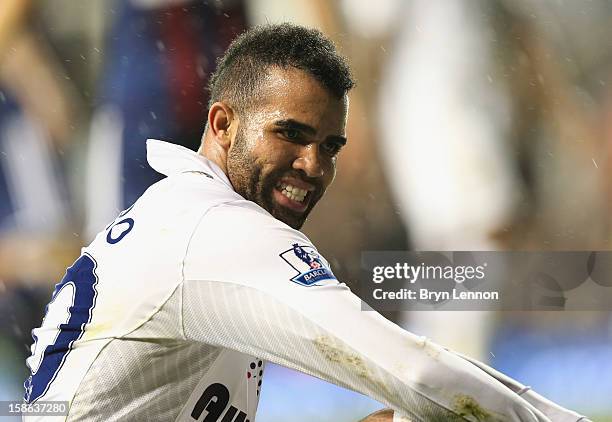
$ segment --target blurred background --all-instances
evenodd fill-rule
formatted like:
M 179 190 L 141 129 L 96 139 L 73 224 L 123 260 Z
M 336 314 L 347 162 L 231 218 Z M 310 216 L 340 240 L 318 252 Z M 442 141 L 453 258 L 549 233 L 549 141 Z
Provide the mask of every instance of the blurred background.
M 146 165 L 145 141 L 149 136 L 197 149 L 206 119 L 207 81 L 217 59 L 235 35 L 254 24 L 288 21 L 316 27 L 332 38 L 351 63 L 359 86 L 352 92 L 347 147 L 340 156 L 338 178 L 303 230 L 332 264 L 336 275 L 356 291 L 362 250 L 611 250 L 612 239 L 612 3 L 606 0 L 376 0 L 225 0 L 0 0 L 0 400 L 20 399 L 33 327 L 39 325 L 54 285 L 92 237 L 161 176 Z M 612 313 L 558 312 L 407 312 L 385 315 L 411 331 L 485 361 L 561 404 L 589 415 L 595 421 L 612 420 Z M 352 421 L 383 406 L 365 397 L 286 369 L 269 364 L 257 421 Z

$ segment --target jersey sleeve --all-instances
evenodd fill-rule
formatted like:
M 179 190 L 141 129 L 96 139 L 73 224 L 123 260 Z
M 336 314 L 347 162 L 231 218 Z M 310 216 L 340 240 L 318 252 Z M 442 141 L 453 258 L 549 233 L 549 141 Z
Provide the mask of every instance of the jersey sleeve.
M 246 204 L 242 206 L 224 205 L 210 210 L 201 221 L 190 242 L 184 264 L 183 303 L 182 313 L 184 334 L 186 338 L 240 351 L 311 375 L 370 396 L 415 421 L 443 420 L 448 421 L 550 421 L 548 417 L 502 383 L 465 359 L 423 338 L 405 331 L 373 311 L 361 311 L 361 302 L 346 286 L 335 279 L 328 265 L 305 236 Z M 579 417 L 562 420 L 576 422 Z

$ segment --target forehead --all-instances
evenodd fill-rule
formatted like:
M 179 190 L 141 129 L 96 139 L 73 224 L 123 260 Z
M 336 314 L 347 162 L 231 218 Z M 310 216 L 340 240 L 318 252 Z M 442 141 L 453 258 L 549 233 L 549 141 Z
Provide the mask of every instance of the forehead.
M 316 128 L 325 129 L 336 132 L 344 132 L 348 103 L 346 98 L 338 99 L 318 81 L 306 72 L 295 68 L 288 68 L 270 67 L 257 93 L 257 98 L 250 112 L 261 115 L 265 120 L 284 119 L 294 119 Z

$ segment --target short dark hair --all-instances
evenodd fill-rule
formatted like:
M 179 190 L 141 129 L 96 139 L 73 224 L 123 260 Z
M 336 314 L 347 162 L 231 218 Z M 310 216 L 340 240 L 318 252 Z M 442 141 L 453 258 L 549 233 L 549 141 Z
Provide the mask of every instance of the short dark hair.
M 287 23 L 282 24 L 270 24 L 253 27 L 240 35 L 232 42 L 223 56 L 218 59 L 216 71 L 211 75 L 209 84 L 210 94 L 209 108 L 215 101 L 226 101 L 231 105 L 240 109 L 244 109 L 251 105 L 255 92 L 271 66 L 275 66 L 283 68 L 294 67 L 309 73 L 340 100 L 354 85 L 350 69 L 345 58 L 338 53 L 332 41 L 317 30 Z

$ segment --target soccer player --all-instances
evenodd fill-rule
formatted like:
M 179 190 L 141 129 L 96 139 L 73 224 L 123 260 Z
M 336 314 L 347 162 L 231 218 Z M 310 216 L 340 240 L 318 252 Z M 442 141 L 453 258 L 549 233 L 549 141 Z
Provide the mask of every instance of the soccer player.
M 254 422 L 266 360 L 274 362 L 363 393 L 388 405 L 390 409 L 371 416 L 370 420 L 455 421 L 579 421 L 581 416 L 550 403 L 503 375 L 405 331 L 374 312 L 360 312 L 360 300 L 335 278 L 331 268 L 308 239 L 298 230 L 334 178 L 337 155 L 346 142 L 347 92 L 354 86 L 347 64 L 336 52 L 331 42 L 315 30 L 285 24 L 256 27 L 235 40 L 220 61 L 211 81 L 211 98 L 206 129 L 199 153 L 158 141 L 148 141 L 148 160 L 151 166 L 168 177 L 157 183 L 95 237 L 56 287 L 42 326 L 33 331 L 35 342 L 28 362 L 32 375 L 26 382 L 26 401 L 65 400 L 71 403 L 67 420 L 154 420 Z

